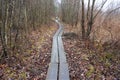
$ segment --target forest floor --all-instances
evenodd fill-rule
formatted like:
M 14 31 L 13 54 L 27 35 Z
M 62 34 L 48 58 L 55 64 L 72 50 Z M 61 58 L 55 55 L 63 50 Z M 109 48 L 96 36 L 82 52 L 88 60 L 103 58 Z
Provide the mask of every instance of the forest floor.
M 73 32 L 75 31 L 72 31 L 72 33 L 68 31 L 68 27 L 67 29 L 66 27 L 63 35 L 63 39 L 65 51 L 67 55 L 67 61 L 69 65 L 70 76 L 70 80 L 120 80 L 120 51 L 119 47 L 116 48 L 111 50 L 111 49 L 104 50 L 104 46 L 103 48 L 102 45 L 98 44 L 97 43 L 93 45 L 91 42 L 91 45 L 88 47 L 86 47 L 86 41 L 81 40 L 78 35 Z M 45 80 L 47 72 L 48 67 L 50 62 L 51 51 L 52 47 L 52 38 L 57 29 L 57 25 L 53 25 L 48 28 L 44 27 L 43 26 L 42 31 L 35 31 L 31 32 L 30 37 L 29 35 L 30 43 L 29 47 L 24 54 L 18 54 L 16 59 L 13 59 L 12 63 L 8 64 L 0 64 L 0 80 Z
M 67 61 L 69 65 L 70 76 L 70 80 L 120 80 L 120 45 L 118 45 L 113 48 L 105 49 L 107 47 L 111 45 L 107 45 L 103 46 L 102 44 L 89 42 L 89 46 L 86 44 L 87 42 L 83 40 L 81 40 L 77 34 L 76 35 L 74 31 L 70 31 L 73 29 L 70 29 L 70 27 L 66 28 L 65 28 L 63 36 L 64 45 L 66 54 L 67 54 Z M 69 28 L 70 30 L 68 30 Z
M 11 63 L 0 64 L 0 80 L 45 80 L 47 74 L 47 70 L 50 62 L 51 51 L 52 45 L 52 38 L 57 29 L 57 25 L 56 24 L 52 24 L 54 25 L 48 26 L 50 27 L 46 26 L 41 27 L 41 29 L 40 30 L 32 31 L 29 36 L 30 41 L 29 46 L 29 48 L 25 50 L 25 52 L 21 54 L 19 54 L 15 57 L 12 58 L 14 59 L 9 62 Z

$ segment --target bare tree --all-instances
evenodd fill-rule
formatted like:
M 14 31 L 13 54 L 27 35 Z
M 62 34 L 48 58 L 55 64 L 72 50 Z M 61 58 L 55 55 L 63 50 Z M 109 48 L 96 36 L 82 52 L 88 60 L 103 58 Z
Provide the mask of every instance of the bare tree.
M 2 48 L 2 53 L 0 55 L 2 57 L 9 57 L 13 55 L 16 55 L 17 51 L 19 52 L 19 50 L 21 51 L 24 49 L 22 48 L 28 47 L 25 45 L 29 44 L 27 39 L 28 39 L 27 37 L 31 31 L 32 30 L 34 29 L 35 30 L 39 29 L 41 25 L 49 25 L 50 23 L 51 17 L 53 16 L 54 12 L 54 0 L 34 0 L 36 1 L 32 0 L 0 0 L 0 36 Z M 26 46 L 25 47 L 21 47 L 21 45 L 24 46 Z
M 84 6 L 84 0 L 82 0 L 82 14 L 81 21 L 82 33 L 82 37 L 84 40 L 85 36 L 85 6 L 84 8 L 85 4 Z

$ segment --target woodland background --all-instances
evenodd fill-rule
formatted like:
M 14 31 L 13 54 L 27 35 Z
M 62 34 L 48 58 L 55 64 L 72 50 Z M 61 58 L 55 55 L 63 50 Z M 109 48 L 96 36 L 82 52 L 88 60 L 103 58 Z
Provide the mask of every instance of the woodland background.
M 76 68 L 80 69 L 86 66 L 79 66 L 75 67 L 75 64 L 79 65 L 79 64 L 75 63 L 74 65 L 70 63 L 78 61 L 82 59 L 79 56 L 83 56 L 84 60 L 88 62 L 89 66 L 88 65 L 87 70 L 84 74 L 85 79 L 92 79 L 94 78 L 98 80 L 102 78 L 103 79 L 105 78 L 109 80 L 120 79 L 120 46 L 120 7 L 119 5 L 120 3 L 112 2 L 105 8 L 104 7 L 109 0 L 101 0 L 101 4 L 97 4 L 97 0 L 88 0 L 87 3 L 83 0 L 61 0 L 60 4 L 57 0 L 0 0 L 0 75 L 1 79 L 5 80 L 12 79 L 21 79 L 25 80 L 28 79 L 41 80 L 45 79 L 50 58 L 51 47 L 52 41 L 52 37 L 57 29 L 57 24 L 53 21 L 58 17 L 61 23 L 65 26 L 65 30 L 63 35 L 64 45 L 67 52 L 68 60 L 70 67 L 70 76 L 72 80 L 79 80 L 81 76 L 77 78 L 78 72 L 77 74 Z M 99 75 L 95 72 L 98 70 L 100 66 L 102 66 L 103 70 L 98 71 Z M 76 60 L 77 55 L 78 56 L 78 60 Z M 81 48 L 83 52 L 79 50 Z M 81 52 L 81 54 L 75 54 Z M 73 48 L 76 50 L 69 49 Z M 96 77 L 95 74 L 99 76 Z M 87 60 L 91 60 L 90 62 Z M 111 75 L 111 77 L 108 76 Z

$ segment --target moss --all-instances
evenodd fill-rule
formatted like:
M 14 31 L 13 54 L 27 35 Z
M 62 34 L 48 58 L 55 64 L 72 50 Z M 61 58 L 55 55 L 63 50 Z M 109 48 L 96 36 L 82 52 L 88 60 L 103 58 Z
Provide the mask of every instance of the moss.
M 26 80 L 27 80 L 27 76 L 25 72 L 21 72 L 19 75 L 19 79 Z
M 87 77 L 90 77 L 95 70 L 93 65 L 89 65 L 88 68 L 88 70 L 86 74 Z

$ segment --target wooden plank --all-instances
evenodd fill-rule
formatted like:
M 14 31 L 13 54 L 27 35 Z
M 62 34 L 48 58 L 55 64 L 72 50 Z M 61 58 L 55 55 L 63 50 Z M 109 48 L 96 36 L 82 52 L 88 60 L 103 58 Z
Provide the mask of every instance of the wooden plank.
M 66 61 L 66 56 L 64 50 L 64 48 L 61 36 L 62 36 L 63 32 L 63 26 L 58 22 L 57 22 L 59 26 L 59 28 L 55 34 L 53 38 L 52 50 L 51 57 L 51 62 L 49 66 L 47 75 L 46 80 L 58 80 L 56 79 L 63 80 L 71 80 L 69 78 L 69 74 L 68 65 Z
M 51 63 L 58 63 L 59 62 L 58 57 L 58 49 L 57 38 L 54 38 L 53 41 L 52 50 L 51 59 Z
M 58 72 L 58 64 L 54 64 L 52 62 L 49 66 L 48 72 L 47 75 L 46 80 L 57 80 Z
M 59 27 L 59 28 L 55 34 L 53 38 L 52 50 L 51 57 L 51 63 L 58 63 L 59 62 L 58 57 L 58 42 L 57 38 L 59 34 L 61 31 L 61 27 Z
M 58 36 L 59 37 L 61 37 L 63 33 L 63 29 L 61 27 L 61 30 Z
M 69 75 L 68 64 L 66 63 L 60 63 L 59 76 L 59 80 L 70 80 Z
M 59 34 L 61 30 L 61 27 L 59 27 L 59 28 L 55 34 L 54 37 L 57 37 Z
M 59 44 L 58 42 L 59 50 L 59 57 L 60 63 L 66 63 L 66 56 L 64 50 L 62 39 L 61 37 L 58 37 L 58 40 Z
M 61 28 L 62 29 L 60 26 L 54 37 L 53 38 L 52 50 L 51 59 L 51 63 L 58 63 L 59 62 L 58 53 L 58 36 L 61 32 Z
M 60 60 L 59 64 L 60 62 L 59 67 L 59 80 L 70 80 L 69 75 L 68 65 L 66 59 L 66 57 L 63 44 L 62 39 L 62 37 L 61 37 L 63 33 L 63 28 L 59 23 L 60 28 L 61 26 L 61 31 L 58 36 L 58 40 L 59 54 L 59 62 Z

